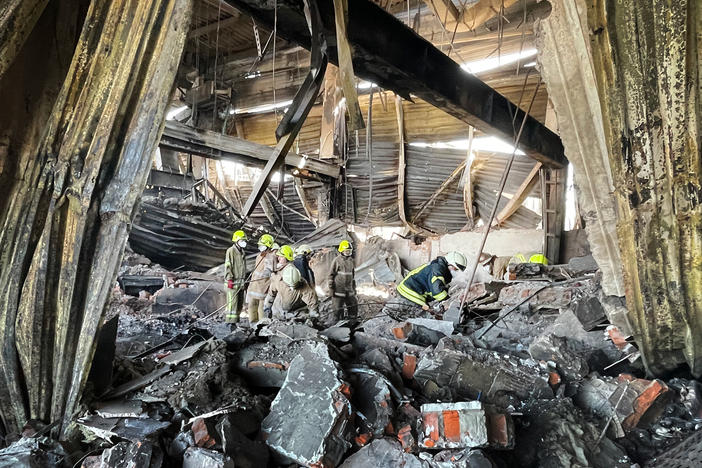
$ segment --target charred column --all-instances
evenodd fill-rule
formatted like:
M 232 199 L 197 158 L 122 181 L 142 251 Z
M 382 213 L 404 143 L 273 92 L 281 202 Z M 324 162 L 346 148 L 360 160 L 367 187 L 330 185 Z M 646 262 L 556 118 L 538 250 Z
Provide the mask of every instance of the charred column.
M 50 73 L 26 94 L 34 99 L 33 91 L 57 88 L 57 94 L 45 93 L 43 97 L 53 99 L 27 111 L 36 131 L 9 130 L 7 153 L 0 153 L 3 180 L 8 182 L 2 193 L 7 194 L 0 217 L 0 369 L 0 414 L 6 430 L 15 431 L 29 418 L 66 422 L 76 409 L 88 373 L 98 329 L 126 241 L 135 203 L 142 191 L 161 132 L 170 90 L 178 67 L 192 11 L 192 0 L 106 0 L 92 1 L 85 14 L 76 47 L 63 57 L 70 66 L 62 71 L 48 60 L 52 54 L 33 47 L 20 53 L 1 80 L 4 89 L 23 88 L 22 79 L 39 80 L 11 69 L 42 61 Z M 38 20 L 65 40 L 71 38 L 70 29 L 60 19 L 86 12 L 84 2 L 64 2 L 73 8 L 53 16 L 54 22 Z M 36 51 L 36 57 L 21 56 Z

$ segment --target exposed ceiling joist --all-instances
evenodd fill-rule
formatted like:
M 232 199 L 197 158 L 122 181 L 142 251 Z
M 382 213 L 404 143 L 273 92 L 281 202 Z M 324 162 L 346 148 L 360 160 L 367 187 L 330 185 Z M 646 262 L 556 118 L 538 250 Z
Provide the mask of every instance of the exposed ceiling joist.
M 239 20 L 238 16 L 233 16 L 222 20 L 218 20 L 200 27 L 193 29 L 188 35 L 189 38 L 196 38 L 209 33 L 217 31 L 217 29 L 222 29 L 234 24 Z
M 353 64 L 356 75 L 393 91 L 408 99 L 415 95 L 485 133 L 511 141 L 516 133 L 514 122 L 520 122 L 523 114 L 513 119 L 516 106 L 499 93 L 473 75 L 466 72 L 450 58 L 384 10 L 367 0 L 355 0 L 349 3 L 348 39 L 353 47 Z M 518 147 L 531 157 L 553 167 L 562 167 L 567 163 L 560 138 L 534 118 L 528 116 Z M 278 7 L 278 35 L 309 49 L 310 45 L 309 30 L 300 4 L 280 3 Z M 264 0 L 226 0 L 265 25 L 272 26 L 275 13 L 271 2 Z M 333 0 L 317 0 L 325 33 L 330 38 L 335 38 L 335 30 Z M 328 51 L 331 61 L 338 64 L 335 40 L 330 40 Z
M 261 166 L 268 161 L 273 149 L 267 146 L 230 136 L 206 130 L 198 130 L 181 123 L 168 120 L 166 124 L 160 142 L 161 147 L 208 158 L 252 163 Z M 299 169 L 301 173 L 309 172 L 334 178 L 338 178 L 340 171 L 339 166 L 333 163 L 303 156 L 295 153 L 288 152 L 285 158 L 286 166 Z

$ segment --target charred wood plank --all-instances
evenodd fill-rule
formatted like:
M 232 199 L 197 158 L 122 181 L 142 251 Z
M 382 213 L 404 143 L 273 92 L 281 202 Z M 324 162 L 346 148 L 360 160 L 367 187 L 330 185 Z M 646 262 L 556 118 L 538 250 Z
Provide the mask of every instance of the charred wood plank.
M 196 129 L 175 121 L 167 121 L 160 142 L 161 147 L 217 160 L 231 160 L 260 165 L 269 159 L 273 149 L 264 145 L 207 130 Z M 300 172 L 299 177 L 308 172 L 333 178 L 338 178 L 340 170 L 338 165 L 328 162 L 294 153 L 288 152 L 285 158 L 285 165 L 291 169 L 296 169 Z

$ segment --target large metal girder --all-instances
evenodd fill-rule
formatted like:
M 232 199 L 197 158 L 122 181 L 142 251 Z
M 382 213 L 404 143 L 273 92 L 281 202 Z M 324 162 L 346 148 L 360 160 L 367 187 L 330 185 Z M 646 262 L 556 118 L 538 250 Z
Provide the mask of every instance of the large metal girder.
M 478 78 L 462 69 L 459 65 L 427 41 L 377 5 L 368 0 L 349 1 L 348 38 L 353 50 L 353 65 L 356 75 L 393 91 L 408 99 L 415 95 L 484 132 L 512 142 L 516 133 L 515 127 L 524 116 L 521 110 L 515 119 L 516 106 Z M 518 147 L 531 157 L 551 167 L 563 167 L 567 162 L 560 138 L 537 120 L 528 116 Z M 281 37 L 310 49 L 310 36 L 301 1 L 278 0 L 277 31 Z M 230 4 L 246 12 L 260 22 L 272 28 L 274 20 L 274 2 L 267 0 L 225 0 Z M 335 22 L 333 0 L 318 0 L 317 3 L 328 45 L 327 53 L 331 62 L 338 63 L 335 34 Z

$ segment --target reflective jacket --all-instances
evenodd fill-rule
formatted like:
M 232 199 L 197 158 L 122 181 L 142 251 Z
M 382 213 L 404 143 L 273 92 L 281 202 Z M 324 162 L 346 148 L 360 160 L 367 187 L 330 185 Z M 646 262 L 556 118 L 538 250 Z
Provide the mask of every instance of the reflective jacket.
M 226 252 L 225 259 L 225 281 L 233 280 L 235 289 L 238 289 L 243 287 L 246 274 L 246 269 L 244 252 L 235 244 L 230 247 Z
M 298 287 L 293 289 L 283 281 L 281 274 L 274 274 L 271 278 L 270 288 L 265 300 L 264 308 L 275 308 L 284 312 L 291 312 L 306 305 L 312 315 L 318 314 L 318 299 L 315 291 L 307 282 L 303 280 Z
M 354 277 L 355 263 L 353 257 L 339 254 L 334 259 L 331 266 L 328 285 L 331 293 L 335 296 L 343 297 L 355 294 L 356 290 Z
M 309 264 L 309 260 L 306 256 L 300 255 L 294 259 L 293 263 L 303 277 L 314 290 L 316 283 L 314 273 L 312 269 Z
M 448 298 L 448 286 L 452 279 L 452 275 L 447 262 L 445 258 L 440 256 L 430 263 L 421 266 L 411 271 L 400 283 L 397 287 L 398 293 L 407 299 L 421 306 L 427 305 L 427 301 L 442 301 Z
M 270 250 L 266 250 L 266 251 L 259 253 L 255 261 L 255 268 L 252 274 L 250 283 L 248 289 L 248 294 L 249 300 L 254 299 L 264 299 L 270 285 L 270 278 L 275 270 L 276 262 L 277 261 L 275 253 Z

